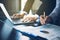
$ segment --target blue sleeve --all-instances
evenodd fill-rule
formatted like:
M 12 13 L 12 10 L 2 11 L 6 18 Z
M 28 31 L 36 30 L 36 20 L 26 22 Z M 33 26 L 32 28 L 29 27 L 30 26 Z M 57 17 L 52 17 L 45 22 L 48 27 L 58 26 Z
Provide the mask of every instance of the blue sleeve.
M 55 8 L 49 16 L 46 21 L 46 23 L 58 24 L 60 25 L 60 20 L 59 22 L 60 18 L 60 0 L 56 0 L 56 7 Z
M 49 16 L 45 22 L 51 24 L 53 24 L 54 23 L 52 18 Z
M 46 21 L 46 23 L 57 24 L 60 22 L 59 20 L 60 18 L 60 8 L 55 8 L 51 14 L 49 16 Z

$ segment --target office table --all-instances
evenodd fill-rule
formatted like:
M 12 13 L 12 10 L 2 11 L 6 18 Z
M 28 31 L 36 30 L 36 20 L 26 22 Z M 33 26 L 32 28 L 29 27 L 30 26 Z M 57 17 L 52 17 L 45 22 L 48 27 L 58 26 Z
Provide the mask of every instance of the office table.
M 25 33 L 26 33 L 30 35 L 39 36 L 45 38 L 49 40 L 59 40 L 60 38 L 60 27 L 55 25 L 49 24 L 45 24 L 47 25 L 44 25 L 36 27 L 31 26 L 19 25 L 14 26 L 14 30 L 15 28 L 18 32 Z M 40 31 L 46 31 L 50 33 L 45 33 Z
M 11 33 L 12 29 L 15 29 L 18 33 L 20 36 L 24 36 L 23 34 L 25 33 L 25 36 L 29 36 L 25 38 L 29 39 L 30 36 L 34 37 L 35 36 L 35 37 L 37 36 L 48 39 L 48 40 L 60 40 L 60 26 L 52 25 L 52 24 L 46 24 L 47 25 L 37 26 L 37 27 L 33 27 L 33 26 L 25 26 L 25 25 L 13 25 L 9 20 L 5 20 L 3 24 L 3 28 L 2 28 L 2 35 L 3 37 L 8 38 L 8 36 L 10 36 L 10 33 Z M 48 31 L 49 33 L 44 33 L 44 32 L 41 32 L 42 30 Z M 6 25 L 6 24 L 8 24 Z M 28 34 L 26 35 L 26 34 Z M 21 34 L 21 35 L 20 34 Z M 22 40 L 23 40 L 23 39 Z

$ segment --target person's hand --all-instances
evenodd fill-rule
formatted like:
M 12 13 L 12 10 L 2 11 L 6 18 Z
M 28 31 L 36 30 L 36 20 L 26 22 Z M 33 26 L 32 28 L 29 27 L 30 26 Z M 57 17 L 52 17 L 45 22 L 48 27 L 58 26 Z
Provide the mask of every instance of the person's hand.
M 23 11 L 18 12 L 20 13 L 16 13 L 12 15 L 12 18 L 15 19 L 19 19 L 25 17 L 23 16 L 27 14 L 27 12 Z
M 19 18 L 23 18 L 24 14 L 25 13 L 20 14 L 16 13 L 17 14 L 13 14 L 12 18 L 15 19 Z
M 45 18 L 42 14 L 40 17 L 40 22 L 42 25 L 45 24 L 46 19 L 47 21 L 48 16 L 45 16 Z
M 37 15 L 30 15 L 28 14 L 27 16 L 26 14 L 22 20 L 24 22 L 33 22 L 37 20 Z

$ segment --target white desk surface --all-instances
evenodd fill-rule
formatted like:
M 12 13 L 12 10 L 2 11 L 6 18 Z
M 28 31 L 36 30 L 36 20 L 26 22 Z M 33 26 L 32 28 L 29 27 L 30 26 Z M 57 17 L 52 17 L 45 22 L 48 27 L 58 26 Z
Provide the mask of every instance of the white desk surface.
M 34 34 L 32 35 L 43 37 L 48 39 L 49 40 L 54 39 L 52 38 L 60 37 L 60 27 L 58 26 L 53 25 L 49 24 L 41 26 L 37 27 L 29 26 L 20 25 L 14 26 L 14 29 L 24 32 L 28 33 L 29 34 Z M 47 34 L 48 33 L 43 33 L 39 31 L 44 30 L 50 32 Z

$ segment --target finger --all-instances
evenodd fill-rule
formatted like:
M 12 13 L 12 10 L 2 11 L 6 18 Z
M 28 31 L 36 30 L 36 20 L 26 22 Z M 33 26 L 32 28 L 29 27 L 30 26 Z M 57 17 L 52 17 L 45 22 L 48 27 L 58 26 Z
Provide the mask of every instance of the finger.
M 45 18 L 44 20 L 41 16 L 40 21 L 42 25 L 45 24 Z
M 48 16 L 46 16 L 45 21 L 47 20 Z
M 41 19 L 45 19 L 45 18 L 42 14 L 40 17 Z

